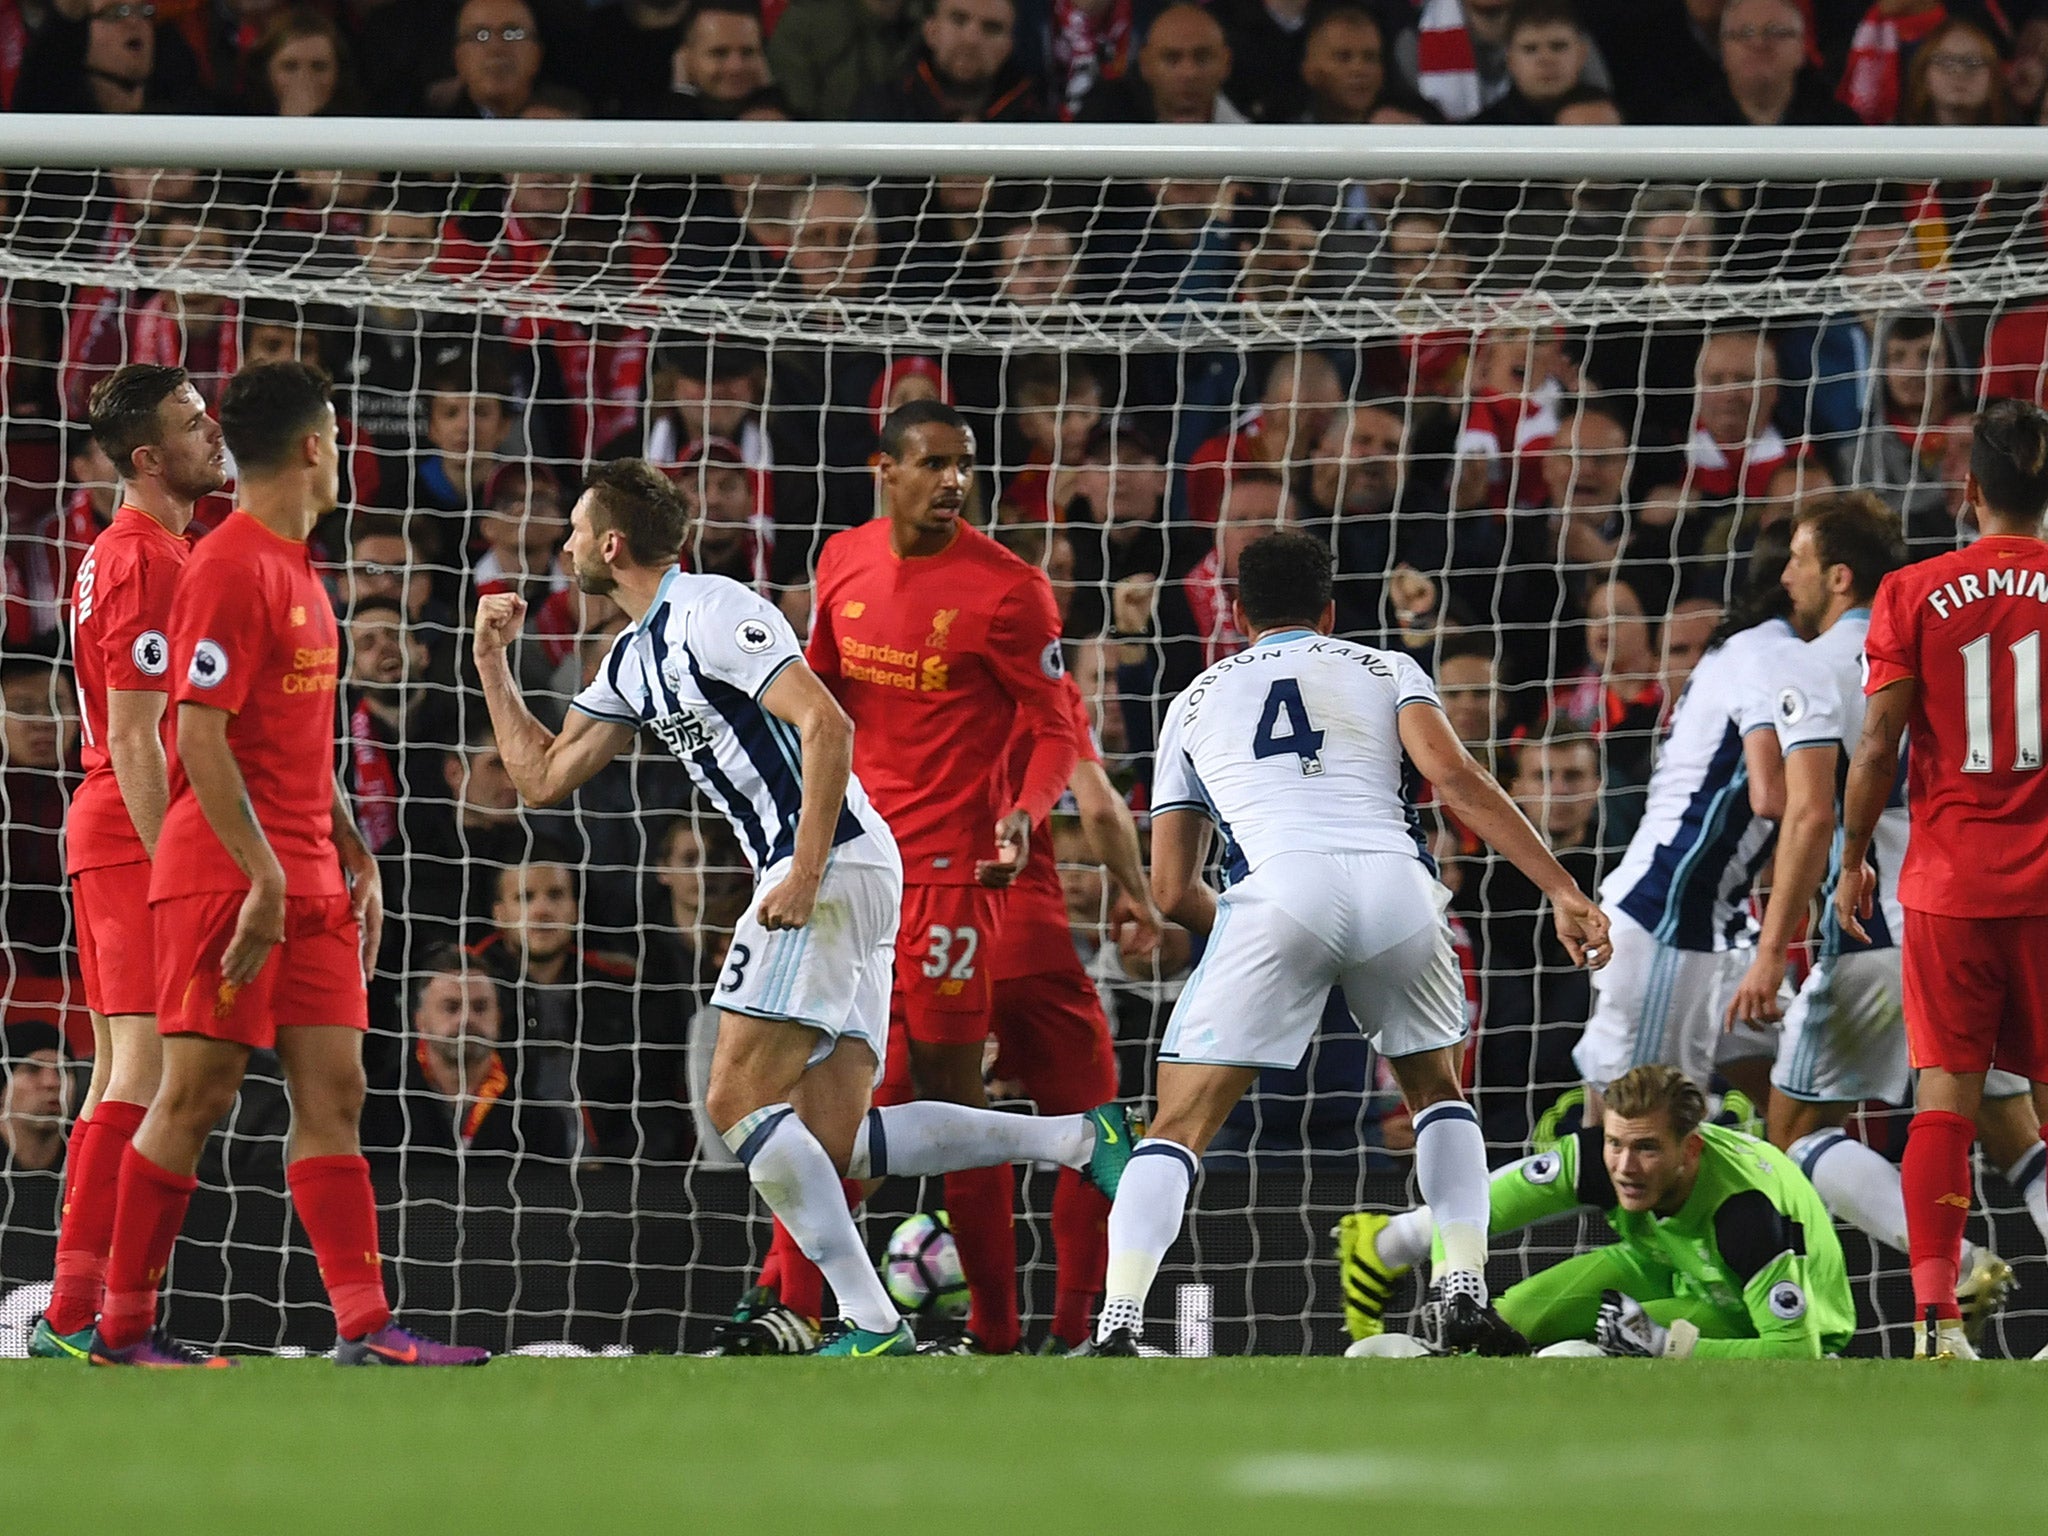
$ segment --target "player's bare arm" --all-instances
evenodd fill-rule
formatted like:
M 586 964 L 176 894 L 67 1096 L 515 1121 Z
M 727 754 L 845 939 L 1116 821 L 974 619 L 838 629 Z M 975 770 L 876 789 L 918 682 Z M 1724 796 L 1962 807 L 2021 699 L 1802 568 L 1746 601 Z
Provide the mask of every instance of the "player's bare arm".
M 1868 697 L 1862 734 L 1852 759 L 1844 792 L 1842 870 L 1835 896 L 1835 913 L 1841 929 L 1860 941 L 1869 941 L 1861 919 L 1871 913 L 1877 880 L 1867 861 L 1871 840 L 1897 777 L 1901 741 L 1918 696 L 1918 680 L 1904 677 Z
M 108 757 L 124 804 L 147 853 L 153 858 L 169 800 L 168 767 L 160 730 L 169 697 L 164 691 L 107 689 Z
M 251 883 L 221 965 L 223 979 L 238 986 L 253 980 L 284 935 L 286 876 L 251 803 L 246 785 L 226 736 L 230 717 L 227 711 L 188 702 L 179 706 L 177 751 L 208 826 Z
M 1827 871 L 1835 821 L 1835 780 L 1839 748 L 1830 743 L 1797 747 L 1783 758 L 1784 802 L 1774 860 L 1771 890 L 1753 958 L 1727 1010 L 1727 1022 L 1774 1022 L 1781 1018 L 1779 994 L 1785 979 L 1787 952 L 1801 921 L 1806 918 Z M 1771 732 L 1755 732 L 1751 737 L 1771 740 Z
M 1556 859 L 1546 842 L 1489 772 L 1463 747 L 1440 706 L 1418 699 L 1400 710 L 1398 726 L 1403 748 L 1414 765 L 1458 819 L 1530 878 L 1552 903 L 1555 931 L 1575 964 L 1592 970 L 1603 966 L 1612 955 L 1607 918 Z
M 1152 851 L 1151 892 L 1160 913 L 1195 933 L 1206 935 L 1212 930 L 1217 910 L 1217 894 L 1201 878 L 1212 840 L 1212 824 L 1204 813 L 1191 809 L 1172 809 L 1155 814 L 1152 821 Z
M 1155 954 L 1161 941 L 1162 919 L 1146 880 L 1137 828 L 1128 806 L 1099 763 L 1085 759 L 1078 761 L 1069 785 L 1079 810 L 1083 834 L 1092 855 L 1103 864 L 1130 908 L 1118 944 L 1140 958 Z
M 799 660 L 783 668 L 759 698 L 763 708 L 797 729 L 800 739 L 802 798 L 790 867 L 784 879 L 761 899 L 757 911 L 763 926 L 770 930 L 802 928 L 809 922 L 825 870 L 852 769 L 854 728 L 851 720 L 816 675 Z
M 506 652 L 522 631 L 528 604 L 516 594 L 485 595 L 479 602 L 472 646 L 498 748 L 508 773 L 524 804 L 544 807 L 562 799 L 591 778 L 632 742 L 632 728 L 572 710 L 560 733 L 549 730 L 527 707 L 512 677 Z
M 380 868 L 360 835 L 345 788 L 336 778 L 331 816 L 331 832 L 350 891 L 351 905 L 360 928 L 360 953 L 366 982 L 371 975 L 380 943 L 384 910 Z

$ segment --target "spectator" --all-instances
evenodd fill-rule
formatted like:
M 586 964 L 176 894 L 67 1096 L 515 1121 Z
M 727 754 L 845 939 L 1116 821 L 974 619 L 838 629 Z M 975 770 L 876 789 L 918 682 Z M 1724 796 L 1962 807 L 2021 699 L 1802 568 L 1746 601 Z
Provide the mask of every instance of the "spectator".
M 1739 519 L 1747 503 L 1769 495 L 1772 477 L 1797 454 L 1773 423 L 1778 393 L 1773 356 L 1761 331 L 1735 329 L 1716 332 L 1707 339 L 1699 354 L 1694 427 L 1688 451 L 1687 489 L 1691 507 L 1705 509 L 1706 517 L 1693 515 L 1679 537 L 1680 552 L 1697 552 L 1693 541 L 1704 537 L 1707 525 L 1719 509 L 1732 509 Z
M 416 721 L 425 703 L 426 648 L 408 630 L 399 603 L 387 598 L 365 598 L 347 614 L 347 659 L 343 700 L 348 746 L 342 778 L 366 845 L 373 854 L 403 853 L 396 848 L 403 805 L 417 792 L 413 783 L 422 746 Z
M 1044 115 L 1041 83 L 1021 66 L 1016 56 L 1016 0 L 940 0 L 922 26 L 922 43 L 907 72 L 888 83 L 869 88 L 856 104 L 856 118 L 906 122 L 1015 122 L 1040 120 Z
M 1084 359 L 1048 354 L 1019 356 L 1010 368 L 1005 397 L 1009 408 L 1006 419 L 1017 440 L 1000 457 L 1002 462 L 1022 465 L 1004 484 L 996 514 L 1000 522 L 1058 521 L 1059 509 L 1052 501 L 1056 481 L 1063 471 L 1080 466 L 1104 413 L 1104 390 L 1100 379 Z
M 415 948 L 433 943 L 462 942 L 493 907 L 499 872 L 521 864 L 536 836 L 521 813 L 518 799 L 481 706 L 471 702 L 466 712 L 468 725 L 461 745 L 443 753 L 440 773 L 442 794 L 423 793 L 406 807 L 402 856 L 383 865 L 388 909 L 403 916 L 406 936 Z M 551 825 L 551 818 L 535 818 L 539 826 Z M 387 951 L 400 935 L 387 935 Z
M 208 404 L 216 400 L 225 380 L 238 370 L 238 310 L 234 300 L 213 294 L 166 289 L 86 288 L 73 303 L 62 386 L 66 405 L 75 420 L 84 418 L 92 388 L 122 363 L 137 361 L 185 366 Z M 163 272 L 220 272 L 231 265 L 238 234 L 232 215 L 218 208 L 164 210 L 141 229 L 138 254 L 145 265 Z
M 1404 401 L 1392 400 L 1362 404 L 1333 416 L 1311 462 L 1309 479 L 1314 515 L 1331 519 L 1335 529 L 1337 633 L 1370 644 L 1380 644 L 1400 630 L 1400 619 L 1387 600 L 1390 579 L 1400 566 L 1428 574 L 1443 571 L 1449 560 L 1448 503 L 1441 486 L 1412 471 L 1407 461 L 1408 415 Z
M 854 118 L 856 104 L 869 92 L 898 80 L 909 66 L 919 35 L 912 7 L 903 0 L 797 0 L 785 10 L 768 43 L 768 60 L 775 79 L 797 114 L 808 120 L 835 121 Z
M 751 877 L 741 850 L 722 818 L 678 815 L 658 837 L 654 881 L 660 893 L 652 906 L 650 969 L 701 995 L 720 974 L 736 923 L 751 897 Z
M 766 589 L 774 545 L 771 522 L 757 510 L 756 483 L 737 445 L 723 438 L 707 438 L 688 447 L 673 474 L 690 519 L 683 555 L 686 567 L 692 571 L 726 576 L 758 591 Z
M 459 546 L 465 536 L 464 515 L 483 505 L 483 493 L 512 431 L 510 379 L 495 354 L 487 352 L 436 365 L 421 381 L 427 396 L 426 442 L 416 455 L 408 507 L 459 515 L 446 520 L 450 544 Z
M 1508 126 L 1541 126 L 1555 123 L 1562 100 L 1584 83 L 1583 76 L 1591 55 L 1591 43 L 1581 27 L 1574 0 L 1520 0 L 1511 7 L 1507 33 L 1506 65 L 1512 89 L 1473 118 L 1475 123 Z
M 1661 685 L 1665 700 L 1665 724 L 1676 706 L 1694 670 L 1710 646 L 1722 620 L 1724 611 L 1719 601 L 1711 597 L 1691 596 L 1679 598 L 1661 627 L 1661 648 L 1662 662 Z
M 1586 601 L 1586 647 L 1589 662 L 1577 676 L 1563 679 L 1551 693 L 1550 718 L 1598 740 L 1608 780 L 1640 785 L 1648 782 L 1657 729 L 1665 707 L 1659 659 L 1640 598 L 1626 582 L 1612 580 L 1594 587 Z
M 1212 123 L 1233 124 L 1249 121 L 1223 90 L 1232 70 L 1232 54 L 1222 26 L 1208 10 L 1187 0 L 1174 0 L 1153 19 L 1139 54 L 1138 79 L 1105 80 L 1091 94 L 1079 117 L 1096 122 Z
M 0 942 L 4 942 L 10 972 L 55 978 L 66 973 L 68 928 L 62 832 L 69 792 L 76 782 L 79 710 L 69 671 L 54 660 L 54 645 L 13 651 L 0 660 L 0 774 L 0 864 Z
M 60 1170 L 66 1151 L 65 1121 L 70 1110 L 71 1086 L 61 1032 L 52 1024 L 22 1020 L 0 1028 L 0 1175 L 12 1171 L 39 1172 Z
M 643 1029 L 636 1003 L 638 972 L 625 955 L 584 949 L 578 938 L 581 916 L 574 857 L 565 849 L 544 845 L 518 865 L 500 871 L 492 911 L 494 929 L 468 950 L 508 991 L 517 1023 L 514 1039 L 529 1065 L 533 1095 L 542 1105 L 581 1106 L 584 1126 L 580 1156 L 670 1158 L 680 1149 L 681 1025 Z
M 364 99 L 347 42 L 332 18 L 308 5 L 298 5 L 271 18 L 251 59 L 245 92 L 247 108 L 254 113 L 290 117 L 361 115 Z
M 1260 538 L 1294 522 L 1286 482 L 1277 474 L 1249 467 L 1230 476 L 1225 484 L 1211 550 L 1183 579 L 1182 588 L 1193 624 L 1192 633 L 1200 648 L 1202 668 L 1241 650 L 1250 638 L 1236 628 L 1234 610 L 1238 564 L 1245 548 Z
M 1931 313 L 1890 316 L 1877 331 L 1875 385 L 1870 394 L 1863 429 L 1844 455 L 1843 482 L 1872 490 L 1898 515 L 1909 548 L 1917 558 L 1953 548 L 1954 527 L 1942 478 L 1951 420 L 1975 393 L 1962 383 L 1960 343 L 1949 326 Z
M 766 361 L 761 353 L 747 347 L 715 343 L 709 337 L 670 342 L 655 353 L 650 404 L 650 419 L 641 456 L 660 466 L 677 465 L 691 444 L 711 437 L 737 445 L 750 471 L 760 472 L 770 468 L 769 445 L 762 418 L 766 386 Z
M 1950 16 L 1926 35 L 1912 57 L 1899 121 L 1910 126 L 2002 126 L 2016 120 L 1997 43 L 1983 29 L 1962 17 Z
M 770 84 L 760 13 L 748 0 L 699 0 L 684 23 L 681 41 L 672 53 L 672 96 L 665 106 L 665 115 L 682 118 L 729 119 L 737 115 L 741 105 Z
M 470 575 L 477 589 L 516 592 L 527 599 L 532 610 L 538 610 L 568 584 L 557 557 L 568 528 L 559 477 L 547 464 L 515 461 L 500 464 L 487 483 L 480 526 L 486 548 L 474 563 Z
M 1239 467 L 1264 467 L 1291 478 L 1326 432 L 1343 399 L 1343 381 L 1333 360 L 1323 352 L 1276 353 L 1269 361 L 1257 402 L 1225 431 L 1207 440 L 1192 455 L 1185 476 L 1186 513 L 1198 522 L 1211 523 L 1217 520 L 1224 484 Z
M 998 226 L 992 237 L 998 300 L 1031 310 L 1060 304 L 1073 297 L 1079 274 L 1078 246 L 1072 230 L 1059 220 L 1023 217 Z
M 502 119 L 519 117 L 533 101 L 545 56 L 536 16 L 525 0 L 466 0 L 456 18 L 453 52 L 456 80 L 443 116 Z
M 1502 702 L 1495 641 L 1481 632 L 1447 638 L 1439 656 L 1434 679 L 1445 714 L 1463 746 L 1483 763 L 1490 764 L 1501 733 Z M 1467 853 L 1478 850 L 1478 841 L 1462 837 L 1461 843 Z
M 1311 0 L 1216 0 L 1211 9 L 1223 28 L 1232 63 L 1225 89 L 1230 97 L 1254 123 L 1293 121 L 1298 115 L 1306 45 L 1311 26 Z
M 340 569 L 337 582 L 338 610 L 344 616 L 369 597 L 398 602 L 408 625 L 427 639 L 431 648 L 445 643 L 460 627 L 452 606 L 435 595 L 436 560 L 436 549 L 430 541 L 425 519 L 405 519 L 385 512 L 357 516 L 352 527 L 347 560 Z
M 188 45 L 175 30 L 157 28 L 153 6 L 140 0 L 87 0 L 82 4 L 57 4 L 28 44 L 21 61 L 12 107 L 13 111 L 124 114 L 147 112 L 203 112 L 211 105 L 197 83 L 198 65 Z
M 674 282 L 723 294 L 754 295 L 780 278 L 794 234 L 798 205 L 810 186 L 808 177 L 792 174 L 761 176 L 728 173 L 692 181 L 680 206 L 660 206 L 660 215 L 677 229 L 669 278 Z M 735 114 L 739 122 L 782 122 L 792 120 L 789 106 L 772 87 L 747 100 Z
M 1396 42 L 1395 59 L 1408 86 L 1453 122 L 1468 122 L 1509 94 L 1514 85 L 1508 66 L 1509 38 L 1513 17 L 1520 7 L 1533 4 L 1550 8 L 1550 0 L 1423 0 L 1415 31 L 1404 33 Z M 1589 43 L 1579 78 L 1605 90 L 1612 82 L 1598 50 Z
M 1714 121 L 1737 126 L 1835 126 L 1855 124 L 1855 115 L 1833 99 L 1819 75 L 1809 68 L 1806 16 L 1797 0 L 1727 0 L 1720 21 L 1721 59 L 1728 92 L 1714 110 Z
M 440 945 L 420 956 L 409 986 L 409 1024 L 395 1094 L 373 1093 L 366 1119 L 364 1143 L 371 1149 L 402 1152 L 410 1162 L 423 1156 L 488 1154 L 560 1160 L 581 1140 L 574 1104 L 539 1102 L 534 1095 L 517 1048 L 507 1037 L 499 985 L 481 963 L 453 946 Z
M 1471 925 L 1483 979 L 1477 1098 L 1487 1139 L 1518 1147 L 1526 1143 L 1534 1122 L 1574 1073 L 1570 1051 L 1592 1006 L 1590 975 L 1574 965 L 1558 943 L 1540 892 L 1506 861 L 1492 855 L 1467 867 L 1460 904 L 1477 918 Z M 1559 729 L 1522 743 L 1508 787 L 1518 806 L 1546 836 L 1558 858 L 1584 890 L 1596 890 L 1610 860 L 1603 851 L 1613 839 L 1598 837 L 1600 776 L 1595 746 L 1588 738 Z
M 579 50 L 583 65 L 579 80 L 586 95 L 596 103 L 600 117 L 643 119 L 659 117 L 674 89 L 675 59 L 691 9 L 690 0 L 625 0 L 593 11 Z
M 406 452 L 425 435 L 426 417 L 421 389 L 424 376 L 431 368 L 458 360 L 475 332 L 474 323 L 449 315 L 377 301 L 346 317 L 342 333 L 353 350 L 338 374 L 346 383 L 347 414 L 386 455 Z M 361 279 L 380 288 L 429 278 L 442 263 L 444 193 L 417 181 L 391 183 L 378 190 L 356 243 Z
M 990 266 L 988 239 L 995 223 L 995 179 L 977 176 L 945 176 L 922 184 L 914 183 L 878 189 L 877 208 L 889 229 L 886 240 L 895 259 L 889 285 L 892 296 L 915 300 L 947 299 L 985 303 L 996 289 L 996 275 Z
M 1377 15 L 1364 0 L 1311 0 L 1303 15 L 1298 82 L 1290 81 L 1285 106 L 1293 120 L 1324 124 L 1367 124 L 1381 107 L 1392 100 L 1409 107 L 1420 105 L 1397 93 L 1390 94 L 1384 32 Z M 1296 87 L 1305 87 L 1308 93 L 1307 109 L 1302 109 Z
M 1948 19 L 1948 8 L 1939 0 L 1875 0 L 1856 27 L 1837 98 L 1867 125 L 1889 124 L 1898 118 L 1908 74 L 1916 70 L 1921 52 Z

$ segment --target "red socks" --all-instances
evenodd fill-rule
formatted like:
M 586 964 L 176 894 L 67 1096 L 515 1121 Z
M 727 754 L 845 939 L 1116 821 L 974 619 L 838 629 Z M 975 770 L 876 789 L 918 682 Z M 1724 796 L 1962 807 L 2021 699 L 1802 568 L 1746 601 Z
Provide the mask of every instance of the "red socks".
M 949 1173 L 944 1176 L 945 1199 L 972 1301 L 969 1328 L 984 1347 L 992 1353 L 1008 1353 L 1017 1349 L 1021 1336 L 1016 1284 L 1017 1263 L 1014 1224 L 1015 1185 L 1011 1164 Z
M 1901 1169 L 1902 1191 L 1907 1221 L 1916 1316 L 1922 1318 L 1931 1306 L 1939 1319 L 1960 1317 L 1956 1294 L 1960 1245 L 1974 1196 L 1969 1153 L 1977 1131 L 1971 1119 L 1946 1111 L 1922 1110 L 1913 1117 Z
M 98 1314 L 115 1223 L 119 1179 L 124 1153 L 147 1112 L 145 1105 L 102 1100 L 89 1120 L 83 1118 L 74 1125 L 68 1150 L 66 1196 L 53 1274 L 52 1299 L 46 1315 L 51 1328 L 67 1335 L 91 1327 Z
M 1088 1340 L 1093 1313 L 1104 1286 L 1108 1249 L 1107 1224 L 1111 1203 L 1079 1170 L 1066 1168 L 1059 1175 L 1052 1207 L 1052 1226 L 1057 1262 L 1057 1293 L 1051 1335 L 1072 1348 Z
M 304 1158 L 287 1165 L 286 1175 L 295 1209 L 310 1239 L 342 1338 L 357 1339 L 384 1326 L 391 1317 L 382 1278 L 375 1197 L 366 1159 L 359 1155 Z
M 110 1349 L 125 1349 L 141 1341 L 155 1322 L 159 1288 L 198 1180 L 168 1172 L 138 1152 L 131 1143 L 124 1149 L 119 1168 L 117 1197 L 99 1324 L 100 1341 Z

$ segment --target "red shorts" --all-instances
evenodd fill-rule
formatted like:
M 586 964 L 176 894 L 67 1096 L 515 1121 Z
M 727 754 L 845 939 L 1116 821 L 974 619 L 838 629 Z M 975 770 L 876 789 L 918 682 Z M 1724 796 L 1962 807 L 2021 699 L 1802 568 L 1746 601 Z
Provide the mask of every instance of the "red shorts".
M 359 927 L 346 894 L 286 898 L 285 937 L 273 950 L 255 979 L 238 989 L 223 982 L 220 972 L 221 959 L 233 936 L 245 893 L 236 891 L 173 897 L 154 903 L 160 976 L 158 1025 L 160 1034 L 190 1033 L 264 1049 L 273 1047 L 279 1027 L 336 1025 L 367 1030 L 367 995 L 361 965 Z
M 75 925 L 87 1006 L 104 1017 L 155 1014 L 158 1005 L 153 916 L 148 900 L 151 865 L 145 861 L 83 870 L 71 876 Z
M 1993 1065 L 2036 1081 L 2048 1080 L 2048 915 L 1982 919 L 1933 915 L 1908 908 L 1902 948 L 1903 998 L 1912 1065 L 1962 1073 L 1983 1072 Z
M 994 1076 L 1020 1081 L 1043 1114 L 1072 1114 L 1106 1103 L 1117 1096 L 1117 1068 L 1108 1024 L 1098 993 L 1069 944 L 1065 965 L 1057 961 L 1035 974 L 995 982 L 994 1030 L 1000 1046 Z
M 975 886 L 910 885 L 904 891 L 897 941 L 890 1031 L 924 1043 L 977 1044 L 993 1033 L 990 969 L 1001 927 L 1003 893 Z

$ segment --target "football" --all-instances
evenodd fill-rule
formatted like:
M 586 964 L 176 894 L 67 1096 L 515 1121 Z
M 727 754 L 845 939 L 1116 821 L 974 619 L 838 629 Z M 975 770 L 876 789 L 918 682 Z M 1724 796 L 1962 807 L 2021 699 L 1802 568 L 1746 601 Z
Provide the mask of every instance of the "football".
M 907 1315 L 927 1318 L 960 1319 L 969 1311 L 969 1294 L 956 1244 L 944 1210 L 934 1215 L 919 1213 L 902 1221 L 889 1238 L 881 1273 L 888 1294 Z

